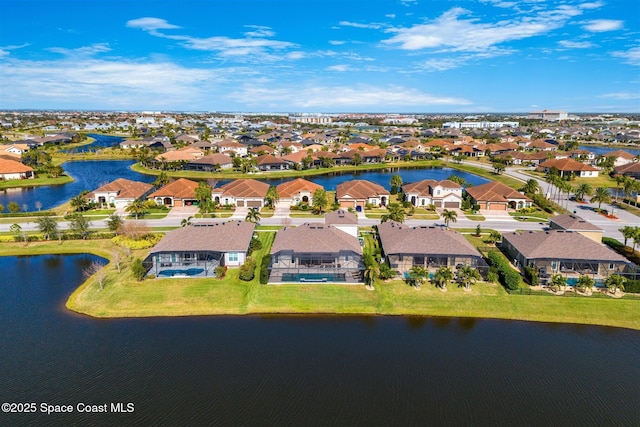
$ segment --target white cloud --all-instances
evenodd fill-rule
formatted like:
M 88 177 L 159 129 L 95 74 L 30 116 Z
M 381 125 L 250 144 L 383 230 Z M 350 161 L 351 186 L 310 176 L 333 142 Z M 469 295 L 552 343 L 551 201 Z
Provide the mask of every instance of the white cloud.
M 582 28 L 588 31 L 593 32 L 604 32 L 618 30 L 623 27 L 624 22 L 620 20 L 615 20 L 599 19 L 597 20 L 586 21 Z
M 391 19 L 395 19 L 396 15 L 394 14 L 387 14 L 384 16 Z
M 272 37 L 276 34 L 275 33 L 271 28 L 266 26 L 252 25 L 245 25 L 245 27 L 250 28 L 251 28 L 255 31 L 253 31 L 243 33 L 248 37 Z
M 170 24 L 164 19 L 151 17 L 144 17 L 139 19 L 129 20 L 126 24 L 126 26 L 132 28 L 138 28 L 146 31 L 155 33 L 158 30 L 178 29 L 182 27 Z
M 73 49 L 58 47 L 48 48 L 47 50 L 51 52 L 58 53 L 67 56 L 91 56 L 98 53 L 102 53 L 112 51 L 108 43 L 96 43 L 91 45 Z
M 581 49 L 590 48 L 594 46 L 594 44 L 590 42 L 586 41 L 578 41 L 562 40 L 557 43 L 562 47 L 568 49 Z
M 598 97 L 600 98 L 604 98 L 620 100 L 631 100 L 640 99 L 640 94 L 638 93 L 626 92 L 617 92 L 619 93 L 615 93 L 603 94 Z
M 0 46 L 0 58 L 10 55 L 10 51 L 23 48 L 29 46 L 29 44 L 27 43 L 23 43 L 25 44 L 20 45 Z
M 326 86 L 310 85 L 299 87 L 278 87 L 248 84 L 230 95 L 233 100 L 249 107 L 276 108 L 283 105 L 298 109 L 306 110 L 313 109 L 330 110 L 335 111 L 341 108 L 354 110 L 385 111 L 400 109 L 426 110 L 430 107 L 439 106 L 464 106 L 471 105 L 470 101 L 460 98 L 431 95 L 416 89 L 393 85 L 383 87 L 368 85 L 342 86 Z
M 345 64 L 338 64 L 336 65 L 330 66 L 325 69 L 328 71 L 345 72 L 350 70 L 349 66 Z
M 625 51 L 616 51 L 611 54 L 615 57 L 626 59 L 626 63 L 634 65 L 640 66 L 640 47 L 635 47 Z
M 359 23 L 347 21 L 341 21 L 340 20 L 339 25 L 345 27 L 351 27 L 363 29 L 380 29 L 383 27 L 382 24 L 374 23 Z
M 329 44 L 334 45 L 343 45 L 347 43 L 346 41 L 338 40 L 331 40 L 330 39 Z
M 593 9 L 597 9 L 602 7 L 605 5 L 604 3 L 600 1 L 596 1 L 596 2 L 583 3 L 579 6 L 583 9 L 588 9 L 586 10 Z
M 400 0 L 400 2 L 402 5 L 408 7 L 417 4 L 417 0 Z
M 464 19 L 463 16 L 472 14 L 467 10 L 459 7 L 455 7 L 447 11 L 433 21 L 406 28 L 394 28 L 386 31 L 395 35 L 381 43 L 389 45 L 395 45 L 404 50 L 437 49 L 446 49 L 450 51 L 482 51 L 495 45 L 509 41 L 524 39 L 544 34 L 550 31 L 564 26 L 569 19 L 583 13 L 581 8 L 573 6 L 561 5 L 554 9 L 538 11 L 530 16 L 487 23 L 483 23 L 477 18 Z

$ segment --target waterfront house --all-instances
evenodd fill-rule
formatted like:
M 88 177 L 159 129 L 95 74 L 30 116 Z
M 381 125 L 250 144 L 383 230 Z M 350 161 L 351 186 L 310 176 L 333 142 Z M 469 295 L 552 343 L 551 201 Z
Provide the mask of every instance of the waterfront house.
M 372 182 L 365 180 L 352 180 L 337 185 L 336 194 L 336 198 L 341 207 L 346 208 L 353 208 L 358 211 L 363 211 L 366 205 L 379 206 L 386 206 L 389 200 L 390 194 L 388 190 L 381 186 Z
M 502 248 L 518 268 L 531 267 L 538 271 L 542 271 L 548 274 L 561 273 L 567 276 L 577 276 L 583 274 L 593 275 L 597 278 L 603 278 L 613 274 L 620 274 L 627 275 L 632 274 L 635 270 L 627 259 L 605 246 L 578 232 L 559 230 L 551 230 L 542 232 L 515 232 L 503 234 Z
M 105 205 L 112 205 L 116 208 L 124 208 L 128 206 L 135 200 L 144 200 L 153 190 L 153 185 L 142 182 L 134 181 L 122 178 L 119 178 L 98 188 L 87 196 L 93 202 L 101 206 Z
M 198 186 L 197 182 L 183 178 L 179 178 L 149 195 L 147 199 L 154 200 L 159 205 L 164 205 L 170 207 L 179 207 L 197 205 L 198 203 L 195 194 L 195 190 Z
M 635 162 L 619 166 L 614 168 L 614 174 L 628 176 L 633 178 L 640 179 L 640 162 Z
M 248 153 L 248 147 L 234 140 L 226 140 L 216 143 L 219 152 L 228 154 L 233 153 L 237 156 L 246 156 Z
M 219 187 L 213 188 L 212 193 L 212 197 L 215 202 L 224 205 L 234 205 L 237 207 L 251 207 L 260 208 L 264 206 L 264 199 L 269 188 L 269 184 L 252 179 L 237 179 Z
M 539 165 L 537 169 L 546 172 L 553 168 L 557 169 L 560 173 L 560 176 L 573 175 L 580 177 L 588 177 L 593 178 L 597 177 L 600 170 L 594 167 L 577 161 L 571 158 L 564 158 L 562 159 L 551 159 L 544 162 Z
M 565 215 L 558 215 L 549 219 L 549 225 L 551 230 L 556 230 L 573 231 L 583 235 L 598 243 L 601 243 L 604 230 L 576 215 L 570 214 Z
M 439 208 L 460 208 L 462 201 L 462 187 L 458 184 L 449 180 L 445 180 L 437 181 L 428 179 L 419 182 L 406 184 L 402 186 L 402 190 L 405 196 L 405 200 L 410 202 L 417 207 L 426 207 L 432 204 Z
M 634 155 L 626 151 L 622 150 L 617 150 L 606 153 L 606 157 L 614 157 L 614 167 L 622 166 L 628 164 L 635 162 L 638 159 Z
M 148 273 L 160 277 L 188 276 L 193 277 L 214 277 L 216 266 L 226 266 L 233 267 L 240 266 L 245 262 L 254 231 L 255 224 L 249 222 L 235 221 L 230 221 L 225 223 L 203 222 L 169 231 L 151 250 L 145 262 L 148 269 Z
M 462 234 L 446 228 L 430 226 L 418 226 L 414 227 L 388 220 L 377 227 L 383 254 L 392 268 L 404 276 L 412 267 L 418 266 L 433 270 L 442 267 L 456 268 L 463 265 L 467 265 L 479 270 L 483 276 L 487 271 L 487 265 L 483 260 L 481 255 Z
M 218 170 L 222 170 L 231 169 L 233 166 L 233 160 L 229 155 L 218 153 L 213 153 L 191 161 L 185 165 L 185 169 L 188 170 L 210 172 L 214 172 Z
M 285 170 L 289 168 L 289 163 L 282 158 L 276 157 L 271 154 L 264 154 L 257 157 L 256 160 L 256 168 L 261 171 L 274 171 Z
M 519 209 L 531 206 L 532 200 L 523 194 L 497 181 L 493 181 L 488 183 L 471 187 L 465 189 L 465 192 L 471 197 L 473 204 L 479 205 L 481 210 L 490 210 L 505 211 L 509 209 Z
M 338 209 L 338 210 L 325 214 L 325 224 L 330 225 L 337 229 L 341 230 L 355 237 L 358 237 L 358 220 L 357 215 L 348 211 L 344 209 Z
M 15 160 L 8 159 L 3 157 L 4 158 L 0 158 L 0 179 L 7 180 L 24 179 L 28 179 L 35 178 L 34 170 L 29 166 L 25 165 L 19 161 Z
M 307 223 L 297 227 L 286 227 L 278 231 L 271 249 L 271 261 L 269 265 L 269 282 L 275 283 L 286 282 L 323 282 L 356 283 L 362 282 L 364 268 L 362 248 L 358 238 L 332 226 L 318 223 Z
M 169 151 L 164 153 L 158 154 L 155 158 L 156 161 L 163 162 L 189 162 L 200 158 L 204 156 L 204 151 L 200 149 L 189 146 L 177 150 Z
M 319 189 L 324 189 L 321 185 L 312 182 L 298 177 L 297 179 L 279 184 L 276 188 L 279 198 L 279 203 L 285 204 L 290 206 L 294 206 L 302 203 L 303 204 L 312 205 L 314 192 Z

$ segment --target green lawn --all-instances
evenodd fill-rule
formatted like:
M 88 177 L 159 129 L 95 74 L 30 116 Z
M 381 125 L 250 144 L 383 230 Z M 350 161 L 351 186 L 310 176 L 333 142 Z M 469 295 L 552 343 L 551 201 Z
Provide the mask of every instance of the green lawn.
M 470 162 L 469 163 L 459 164 L 450 162 L 448 166 L 449 167 L 478 175 L 493 181 L 497 181 L 507 185 L 512 188 L 517 189 L 522 187 L 523 183 L 522 181 L 516 179 L 503 174 L 501 175 L 496 174 L 491 171 L 482 168 L 474 165 Z
M 471 317 L 607 325 L 640 330 L 640 298 L 628 295 L 621 299 L 578 297 L 553 297 L 509 295 L 498 284 L 478 283 L 468 292 L 451 283 L 444 292 L 427 283 L 417 290 L 398 280 L 385 283 L 377 282 L 373 291 L 367 290 L 361 285 L 304 284 L 259 285 L 259 265 L 256 270 L 256 278 L 250 282 L 239 281 L 236 269 L 229 269 L 225 279 L 151 279 L 136 283 L 126 266 L 120 275 L 112 265 L 107 265 L 109 281 L 102 292 L 93 280 L 86 281 L 68 298 L 67 307 L 71 310 L 97 317 L 138 317 L 228 314 L 297 313 L 408 315 Z M 30 243 L 26 248 L 23 244 L 8 243 L 0 245 L 0 255 L 60 253 L 94 253 L 107 258 L 116 247 L 110 240 Z M 264 248 L 254 255 L 260 264 L 262 254 L 269 250 L 276 233 L 265 231 L 258 233 Z M 149 251 L 135 251 L 134 256 L 144 257 Z
M 0 181 L 0 189 L 23 187 L 39 186 L 54 185 L 60 185 L 69 183 L 74 181 L 73 178 L 67 175 L 63 175 L 56 178 L 51 178 L 45 175 L 41 175 L 36 178 L 32 179 L 28 179 Z

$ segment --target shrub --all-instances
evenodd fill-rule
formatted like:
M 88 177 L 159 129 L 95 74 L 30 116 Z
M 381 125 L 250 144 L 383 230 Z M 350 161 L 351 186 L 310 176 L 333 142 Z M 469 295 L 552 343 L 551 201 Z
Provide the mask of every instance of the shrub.
M 625 287 L 625 292 L 630 293 L 640 293 L 640 280 L 627 280 L 624 285 Z
M 524 274 L 525 278 L 529 283 L 530 285 L 535 286 L 538 284 L 538 275 L 534 268 L 526 266 L 524 270 Z
M 226 274 L 227 268 L 226 266 L 217 266 L 215 269 L 215 274 L 218 279 L 220 279 L 224 278 Z
M 397 272 L 397 271 L 392 269 L 388 263 L 385 262 L 380 264 L 379 270 L 380 270 L 379 274 L 379 278 L 382 280 L 387 280 L 392 278 L 396 276 Z
M 261 284 L 267 284 L 268 282 L 269 275 L 268 268 L 270 264 L 271 260 L 271 254 L 267 254 L 263 256 L 261 264 L 260 272 L 260 276 L 259 280 Z
M 141 239 L 137 240 L 129 238 L 125 235 L 121 235 L 111 238 L 112 242 L 119 246 L 126 247 L 133 250 L 140 249 L 147 249 L 152 247 L 156 245 L 161 239 L 163 235 L 155 234 L 150 234 Z
M 146 269 L 143 263 L 141 258 L 137 258 L 132 262 L 131 266 L 131 270 L 134 277 L 137 281 L 141 281 L 144 277 L 146 273 Z
M 255 277 L 255 273 L 256 261 L 250 257 L 246 259 L 244 264 L 240 267 L 239 272 L 239 279 L 245 281 L 251 281 Z
M 262 243 L 259 239 L 254 237 L 251 241 L 248 253 L 248 255 L 250 255 L 255 251 L 262 249 Z
M 510 290 L 514 290 L 519 288 L 521 280 L 520 274 L 512 268 L 499 252 L 490 252 L 487 257 L 489 264 L 497 269 L 500 283 L 506 288 Z

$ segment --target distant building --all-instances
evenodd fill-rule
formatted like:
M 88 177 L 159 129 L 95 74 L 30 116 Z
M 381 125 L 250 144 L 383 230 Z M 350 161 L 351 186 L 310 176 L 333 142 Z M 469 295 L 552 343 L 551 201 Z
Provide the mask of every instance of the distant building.
M 447 122 L 443 123 L 442 127 L 445 128 L 468 129 L 488 129 L 508 127 L 509 128 L 519 128 L 519 122 L 504 121 L 500 122 L 493 122 L 483 121 L 481 122 Z
M 332 118 L 328 116 L 320 115 L 311 115 L 307 116 L 290 116 L 288 120 L 292 123 L 318 124 L 327 124 L 332 123 Z
M 568 117 L 568 113 L 560 111 L 547 110 L 546 109 L 541 111 L 534 111 L 529 113 L 529 119 L 539 119 L 547 121 L 553 121 L 566 120 Z

